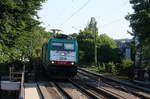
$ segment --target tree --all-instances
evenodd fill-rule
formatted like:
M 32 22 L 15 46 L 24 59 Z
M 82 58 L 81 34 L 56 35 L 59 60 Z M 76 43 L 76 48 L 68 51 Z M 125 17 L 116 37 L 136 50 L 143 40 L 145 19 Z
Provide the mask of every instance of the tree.
M 109 37 L 105 34 L 101 34 L 101 35 L 97 37 L 97 41 L 98 53 L 97 54 L 98 58 L 98 62 L 101 63 L 106 63 L 112 61 L 110 62 L 115 62 L 115 63 L 120 61 L 119 49 L 118 48 L 115 41 Z
M 140 43 L 140 44 L 137 45 L 136 48 L 137 49 L 136 52 L 140 49 L 142 50 L 140 50 L 141 54 L 140 57 L 143 57 L 142 60 L 144 64 L 148 66 L 147 64 L 150 64 L 150 60 L 147 58 L 150 57 L 150 54 L 144 54 L 147 53 L 149 49 L 147 48 L 150 48 L 150 27 L 149 29 L 150 25 L 150 1 L 148 0 L 130 0 L 130 2 L 133 6 L 132 7 L 134 11 L 132 14 L 128 14 L 126 17 L 126 19 L 130 21 L 130 25 L 132 28 L 133 33 L 130 33 L 135 37 L 133 38 L 138 38 L 138 39 Z
M 80 58 L 82 61 L 83 62 L 87 62 L 87 60 L 89 64 L 90 63 L 94 62 L 94 56 L 97 57 L 96 54 L 97 56 L 96 52 L 97 54 L 96 49 L 97 49 L 96 46 L 96 37 L 98 36 L 98 32 L 97 23 L 94 17 L 93 16 L 90 20 L 90 21 L 86 27 L 82 32 L 82 29 L 77 37 L 77 38 L 79 45 L 79 52 Z M 95 51 L 95 55 L 94 53 Z
M 92 32 L 88 30 L 84 30 L 83 32 L 82 29 L 77 37 L 77 39 L 79 47 L 79 57 L 80 63 L 90 63 L 91 64 L 94 60 L 94 52 L 93 54 L 94 50 L 94 42 L 93 37 L 94 39 Z
M 0 46 L 3 48 L 1 49 L 3 53 L 2 56 L 3 57 L 8 58 L 3 60 L 6 61 L 7 61 L 11 59 L 14 60 L 19 57 L 23 55 L 27 56 L 26 55 L 30 45 L 30 41 L 34 39 L 33 36 L 31 39 L 31 35 L 33 35 L 33 30 L 41 23 L 36 19 L 38 18 L 37 14 L 37 10 L 39 10 L 41 6 L 41 3 L 45 1 L 46 0 L 1 0 L 0 3 Z
M 98 34 L 98 31 L 96 19 L 93 17 L 91 17 L 91 19 L 87 26 L 86 26 L 85 30 L 88 30 L 92 32 L 94 31 L 94 33 Z
M 126 18 L 130 21 L 130 26 L 131 26 L 133 31 L 133 35 L 137 36 L 138 37 L 139 37 L 140 42 L 143 43 L 150 43 L 150 33 L 149 35 L 150 30 L 149 25 L 150 27 L 150 1 L 148 0 L 130 0 L 130 2 L 133 6 L 132 7 L 134 11 L 133 14 L 129 14 Z
M 84 30 L 80 30 L 79 35 L 75 35 L 77 36 L 77 39 L 79 47 L 79 57 L 80 63 L 85 64 L 85 63 L 92 64 L 94 63 L 95 59 L 95 52 L 94 54 L 95 49 L 95 45 L 96 43 L 96 48 L 97 52 L 96 55 L 98 60 L 96 61 L 99 63 L 105 63 L 110 62 L 110 61 L 115 63 L 119 61 L 120 61 L 119 50 L 117 47 L 117 46 L 114 40 L 111 39 L 111 38 L 104 34 L 100 35 L 98 35 L 98 29 L 96 25 L 97 23 L 94 18 L 91 18 L 91 20 L 89 24 L 88 24 Z M 97 35 L 93 35 L 93 28 L 95 31 L 94 33 Z
M 98 32 L 97 23 L 95 18 L 93 17 L 92 17 L 89 24 L 88 25 L 85 29 L 86 30 L 92 31 L 92 32 L 94 35 L 94 56 L 95 66 L 97 66 L 97 47 L 96 40 Z
M 131 77 L 133 77 L 133 70 L 131 69 L 135 68 L 133 66 L 133 61 L 132 61 L 129 59 L 123 59 L 121 64 L 120 65 L 120 70 L 118 70 L 119 72 L 119 74 L 124 75 Z
M 77 33 L 73 33 L 73 34 L 68 35 L 70 39 L 77 39 L 78 34 Z

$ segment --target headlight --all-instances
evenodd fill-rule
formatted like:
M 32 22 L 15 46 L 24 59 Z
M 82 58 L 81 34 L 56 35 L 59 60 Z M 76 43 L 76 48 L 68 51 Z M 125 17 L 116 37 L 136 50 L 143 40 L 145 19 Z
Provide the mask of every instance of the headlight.
M 74 65 L 74 62 L 71 62 L 72 65 Z
M 54 64 L 54 61 L 51 61 L 52 64 Z

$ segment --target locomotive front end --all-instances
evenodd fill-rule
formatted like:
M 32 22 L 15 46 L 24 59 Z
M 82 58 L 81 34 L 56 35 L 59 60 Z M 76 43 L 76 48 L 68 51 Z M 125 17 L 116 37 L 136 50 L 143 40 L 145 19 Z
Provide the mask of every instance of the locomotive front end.
M 59 77 L 63 77 L 61 78 L 65 77 L 68 78 L 66 77 L 71 77 L 75 76 L 77 72 L 78 58 L 78 49 L 76 40 L 70 40 L 56 39 L 52 39 L 50 43 L 49 58 L 49 66 L 48 66 L 50 71 L 49 71 L 51 75 L 57 76 Z

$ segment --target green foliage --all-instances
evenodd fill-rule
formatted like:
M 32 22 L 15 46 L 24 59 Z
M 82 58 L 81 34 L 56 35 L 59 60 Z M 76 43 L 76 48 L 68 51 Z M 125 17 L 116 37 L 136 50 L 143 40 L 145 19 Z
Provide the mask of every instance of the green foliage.
M 84 30 L 80 30 L 79 34 L 78 35 L 76 34 L 70 36 L 75 37 L 76 37 L 77 41 L 78 41 L 79 49 L 79 60 L 81 64 L 93 64 L 94 62 L 94 37 L 95 35 L 93 35 L 93 30 L 91 30 L 95 28 L 96 32 L 96 40 L 97 51 L 97 55 L 98 63 L 106 63 L 110 61 L 114 62 L 117 63 L 115 62 L 120 62 L 120 60 L 119 49 L 118 49 L 116 44 L 114 40 L 111 39 L 111 38 L 104 34 L 100 35 L 98 35 L 98 30 L 96 24 L 97 24 L 94 18 L 93 19 L 92 17 L 90 22 Z
M 9 75 L 9 64 L 7 63 L 3 64 L 5 63 L 0 63 L 0 75 Z
M 116 74 L 117 72 L 116 65 L 113 63 L 111 63 L 111 73 Z
M 113 40 L 108 36 L 105 34 L 101 34 L 97 39 L 98 46 L 108 45 L 112 48 L 117 48 L 117 46 L 114 40 Z
M 40 56 L 40 51 L 41 53 L 43 43 L 47 42 L 49 38 L 50 39 L 52 37 L 52 33 L 48 32 L 46 32 L 44 28 L 39 26 L 35 27 L 33 31 L 31 36 L 31 40 L 28 42 L 30 42 L 29 46 L 30 44 L 29 48 L 30 46 L 31 52 L 33 55 L 34 56 Z
M 149 29 L 150 25 L 150 1 L 148 0 L 130 0 L 130 2 L 132 5 L 132 7 L 134 11 L 132 14 L 128 14 L 126 17 L 126 19 L 130 21 L 130 25 L 132 28 L 133 33 L 130 34 L 139 39 L 141 45 L 139 46 L 141 47 L 142 44 L 143 50 L 142 54 L 141 52 L 142 56 L 143 66 L 147 68 L 150 68 L 150 64 L 149 66 L 150 62 L 149 63 L 150 59 L 149 61 L 150 53 L 149 54 L 150 43 L 150 27 Z M 137 46 L 136 46 L 137 48 L 139 47 Z
M 133 35 L 138 37 L 140 41 L 140 42 L 144 43 L 148 43 L 146 44 L 150 43 L 150 27 L 149 29 L 150 23 L 150 1 L 148 0 L 130 0 L 130 2 L 133 6 L 132 7 L 134 11 L 133 14 L 129 14 L 126 18 L 130 21 L 130 26 L 131 26 L 133 31 Z
M 25 56 L 25 57 L 29 56 L 29 49 L 31 49 L 34 53 L 34 49 L 38 46 L 37 40 L 42 37 L 40 33 L 39 30 L 44 30 L 37 26 L 41 23 L 36 19 L 38 18 L 37 14 L 37 10 L 39 10 L 41 6 L 42 2 L 46 1 L 44 0 L 1 0 L 0 3 L 0 53 L 0 62 L 13 61 L 20 58 L 20 57 Z M 33 48 L 31 48 L 31 41 L 33 45 Z M 40 42 L 39 46 L 41 44 Z
M 72 33 L 74 34 L 68 35 L 70 39 L 74 39 L 75 40 L 77 38 L 78 34 L 76 33 Z
M 97 37 L 97 41 L 98 55 L 98 60 L 100 63 L 104 63 L 102 62 L 106 63 L 110 61 L 116 62 L 120 62 L 120 60 L 119 49 L 118 49 L 116 44 L 114 40 L 111 39 L 111 38 L 104 34 L 101 35 Z
M 133 65 L 133 61 L 132 61 L 129 59 L 123 59 L 121 64 L 120 65 L 119 73 L 122 75 L 123 75 L 132 76 L 130 75 L 134 72 L 132 71 Z
M 132 61 L 129 59 L 124 59 L 123 58 L 121 67 L 123 70 L 129 67 L 133 66 L 133 61 Z
M 136 42 L 132 41 L 129 43 L 129 47 L 131 48 L 131 60 L 135 61 L 136 48 L 135 43 Z
M 98 74 L 99 70 L 98 66 L 89 66 L 85 68 L 87 68 L 87 69 L 93 72 L 97 72 Z
M 146 68 L 150 70 L 150 46 L 149 45 L 145 45 L 144 48 L 143 55 L 142 53 L 143 60 L 144 68 Z
M 98 33 L 98 31 L 96 19 L 93 17 L 91 17 L 91 19 L 89 23 L 85 29 L 85 30 L 92 31 L 90 32 L 94 31 L 97 35 Z M 93 34 L 94 34 L 94 33 L 93 32 Z
M 94 48 L 94 44 L 92 32 L 88 30 L 84 30 L 86 31 L 80 31 L 79 35 L 77 37 L 79 48 L 79 59 L 80 63 L 83 62 L 81 63 L 86 63 L 87 62 L 92 63 L 94 60 L 94 52 L 93 54 Z
M 116 67 L 114 63 L 113 62 L 109 62 L 105 64 L 105 71 L 108 72 L 115 74 L 116 74 Z
M 106 35 L 103 34 L 99 36 L 97 34 L 97 50 L 98 62 L 101 63 L 106 63 L 110 61 L 118 62 L 120 61 L 120 57 L 119 50 L 116 45 L 115 41 L 110 38 Z M 79 35 L 77 37 L 78 42 L 79 46 L 79 49 L 80 61 L 85 62 L 83 61 L 91 63 L 94 61 L 94 42 L 93 38 L 94 38 L 91 32 L 86 30 L 84 31 L 79 33 Z

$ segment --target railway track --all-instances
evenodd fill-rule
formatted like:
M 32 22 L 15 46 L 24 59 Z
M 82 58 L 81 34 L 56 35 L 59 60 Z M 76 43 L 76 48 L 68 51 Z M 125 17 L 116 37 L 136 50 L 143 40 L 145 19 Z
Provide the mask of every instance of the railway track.
M 40 95 L 42 99 L 126 99 L 118 95 L 115 96 L 103 90 L 100 90 L 96 89 L 93 87 L 86 85 L 84 85 L 80 83 L 78 83 L 72 80 L 70 80 L 66 82 L 41 82 L 37 83 Z
M 50 82 L 40 83 L 38 84 L 40 92 L 42 95 L 41 94 L 42 98 L 43 99 L 108 99 L 103 96 L 99 94 L 95 94 L 92 92 L 82 87 L 77 85 L 71 81 L 67 81 L 69 82 Z
M 66 98 L 73 99 L 107 99 L 107 97 L 97 92 L 97 93 L 94 91 L 90 89 L 86 88 L 81 85 L 80 86 L 76 83 L 70 80 L 64 81 L 57 81 L 53 80 L 51 81 L 49 80 L 47 75 L 45 74 L 41 75 L 39 75 L 37 79 L 37 83 L 39 91 L 39 92 L 41 95 L 42 99 L 62 99 Z M 40 74 L 39 72 L 38 74 Z
M 107 97 L 99 93 L 97 93 L 97 92 L 92 90 L 87 87 L 76 82 L 72 80 L 69 80 L 70 84 L 71 83 L 80 90 L 85 93 L 90 97 L 90 99 L 92 98 L 97 99 L 107 99 Z
M 141 99 L 149 98 L 149 96 L 144 96 L 140 94 L 140 95 L 136 93 L 137 94 L 134 94 L 128 89 L 122 85 L 121 84 L 117 84 L 112 81 L 103 80 L 104 78 L 99 81 L 99 79 L 100 77 L 96 75 L 93 76 L 93 74 L 88 72 L 89 71 L 82 71 L 79 69 L 80 70 L 77 76 L 73 79 L 65 80 L 66 81 L 61 81 L 49 80 L 47 76 L 42 77 L 41 76 L 42 80 L 37 80 L 39 88 L 39 93 L 41 93 L 41 95 L 42 99 L 79 99 L 138 99 L 143 98 Z M 81 79 L 85 77 L 85 78 L 88 78 L 88 80 L 86 79 Z M 80 75 L 84 76 L 84 77 L 80 77 L 82 76 Z M 104 83 L 106 84 L 103 84 Z
M 63 82 L 55 82 L 57 81 L 51 82 L 53 81 L 47 82 L 42 82 L 38 83 L 39 92 L 40 92 L 42 99 L 130 99 L 126 97 L 125 97 L 121 95 L 118 94 L 120 93 L 115 93 L 111 91 L 107 90 L 104 88 L 97 88 L 93 86 L 83 82 L 84 83 L 80 83 L 83 81 L 75 81 L 75 79 L 70 79 L 69 81 Z M 129 97 L 133 99 L 135 98 L 131 97 Z
M 137 99 L 139 98 L 132 95 L 125 93 L 127 92 L 122 92 L 113 88 L 109 86 L 107 86 L 101 83 L 99 85 L 99 82 L 89 79 L 85 78 L 81 77 L 83 78 L 79 78 L 79 80 L 76 80 L 76 78 L 73 82 L 79 83 L 77 84 L 85 87 L 88 89 L 95 91 L 95 93 L 100 94 L 104 96 L 106 97 L 104 98 L 111 99 Z
M 143 99 L 143 98 L 146 99 L 150 99 L 150 95 L 148 93 L 146 89 L 146 91 L 142 89 L 141 91 L 140 88 L 136 88 L 135 86 L 127 85 L 129 84 L 124 84 L 120 82 L 116 81 L 112 79 L 106 78 L 100 75 L 90 72 L 86 70 L 82 69 L 79 68 L 78 71 L 79 74 L 89 77 L 89 78 L 95 80 L 93 81 L 101 82 L 101 84 L 104 83 L 108 86 L 119 90 L 133 95 Z

